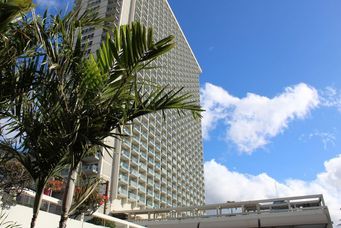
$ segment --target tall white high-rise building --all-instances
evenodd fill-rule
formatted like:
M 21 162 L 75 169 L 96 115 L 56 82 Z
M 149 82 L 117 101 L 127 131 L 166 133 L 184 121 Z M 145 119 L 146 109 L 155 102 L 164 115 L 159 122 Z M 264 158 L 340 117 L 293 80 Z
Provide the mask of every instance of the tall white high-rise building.
M 106 143 L 110 143 L 115 146 L 115 152 L 113 158 L 104 152 L 102 156 L 85 159 L 83 163 L 83 169 L 89 173 L 97 173 L 103 178 L 109 181 L 109 188 L 111 203 L 111 210 L 176 207 L 198 205 L 204 205 L 204 179 L 201 122 L 193 119 L 190 113 L 181 117 L 174 111 L 167 111 L 165 120 L 160 112 L 140 118 L 131 125 L 124 127 L 125 133 L 132 135 L 123 141 L 108 139 Z M 79 4 L 82 10 L 89 10 L 98 12 L 100 17 L 106 17 L 110 16 L 115 18 L 115 24 L 126 24 L 136 20 L 149 27 L 153 28 L 155 40 L 159 40 L 169 35 L 175 35 L 176 47 L 169 53 L 157 60 L 157 65 L 162 67 L 149 71 L 142 72 L 141 76 L 145 79 L 176 88 L 184 87 L 184 91 L 193 94 L 193 99 L 199 103 L 199 77 L 201 69 L 169 5 L 167 0 L 80 0 L 75 4 Z M 88 52 L 93 52 L 98 49 L 101 42 L 105 35 L 105 30 L 90 27 L 82 30 L 84 44 L 88 44 L 83 46 L 88 48 Z

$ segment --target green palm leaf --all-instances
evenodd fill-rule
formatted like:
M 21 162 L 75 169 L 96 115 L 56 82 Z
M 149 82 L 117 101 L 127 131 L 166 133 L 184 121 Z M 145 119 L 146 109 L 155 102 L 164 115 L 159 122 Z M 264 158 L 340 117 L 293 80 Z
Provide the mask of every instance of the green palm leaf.
M 61 225 L 65 222 L 70 210 L 77 170 L 83 158 L 89 155 L 97 146 L 112 149 L 111 145 L 106 145 L 104 139 L 109 136 L 121 138 L 120 128 L 138 117 L 159 111 L 174 109 L 181 115 L 188 111 L 196 118 L 200 118 L 202 109 L 189 93 L 184 92 L 184 88 L 172 88 L 151 83 L 143 79 L 140 72 L 154 69 L 156 59 L 171 50 L 174 46 L 174 37 L 170 36 L 154 43 L 152 30 L 136 22 L 129 25 L 124 25 L 109 32 L 107 37 L 96 54 L 87 56 L 82 48 L 81 31 L 84 26 L 100 26 L 105 21 L 91 14 L 79 15 L 79 10 L 75 10 L 65 17 L 56 16 L 49 19 L 46 14 L 42 17 L 34 16 L 32 20 L 28 25 L 34 35 L 30 47 L 33 54 L 24 49 L 25 55 L 21 56 L 19 61 L 11 62 L 10 67 L 0 69 L 0 77 L 8 75 L 8 84 L 1 84 L 2 88 L 6 85 L 10 85 L 14 96 L 8 93 L 0 99 L 7 105 L 0 109 L 0 119 L 8 119 L 8 124 L 0 126 L 0 130 L 14 133 L 10 140 L 0 137 L 0 149 L 12 154 L 21 162 L 36 182 L 37 196 L 41 193 L 48 179 L 56 174 L 68 164 L 70 171 L 63 206 Z M 37 197 L 35 203 L 35 215 L 37 215 L 41 200 Z M 86 196 L 79 201 L 85 201 Z M 34 227 L 35 216 L 32 221 Z

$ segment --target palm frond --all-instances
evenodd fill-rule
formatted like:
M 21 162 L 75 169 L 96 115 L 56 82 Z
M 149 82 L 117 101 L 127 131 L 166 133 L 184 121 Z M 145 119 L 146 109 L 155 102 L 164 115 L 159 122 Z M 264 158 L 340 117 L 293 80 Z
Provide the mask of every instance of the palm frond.
M 16 157 L 27 169 L 41 191 L 49 178 L 55 175 L 65 166 L 69 165 L 70 174 L 74 174 L 82 159 L 93 152 L 94 148 L 101 147 L 112 150 L 112 145 L 107 145 L 104 140 L 107 137 L 125 137 L 121 133 L 120 128 L 140 116 L 169 109 L 175 109 L 180 116 L 186 111 L 192 112 L 194 118 L 200 118 L 202 110 L 196 100 L 182 88 L 175 88 L 149 83 L 141 75 L 142 71 L 152 70 L 156 67 L 155 60 L 174 48 L 174 37 L 169 36 L 157 42 L 153 41 L 153 31 L 136 22 L 117 28 L 110 32 L 95 55 L 86 55 L 82 46 L 81 32 L 84 27 L 91 26 L 101 26 L 106 21 L 88 13 L 80 15 L 78 9 L 63 17 L 58 15 L 51 18 L 46 14 L 40 17 L 33 14 L 33 19 L 28 23 L 34 35 L 30 40 L 29 52 L 24 48 L 23 54 L 10 64 L 10 67 L 0 68 L 0 79 L 5 78 L 7 74 L 11 76 L 4 84 L 0 81 L 1 87 L 10 86 L 10 90 L 1 97 L 0 102 L 5 101 L 7 107 L 0 109 L 0 119 L 9 119 L 7 132 L 11 132 L 14 144 L 4 137 L 0 139 L 0 148 Z M 91 192 L 87 192 L 79 201 L 78 206 Z M 69 179 L 67 186 L 74 185 L 73 180 Z M 11 90 L 15 95 L 11 97 Z
M 84 176 L 86 175 L 80 175 L 80 180 L 77 185 L 78 187 L 78 191 L 74 198 L 73 203 L 70 210 L 70 214 L 71 214 L 75 213 L 78 208 L 93 194 L 102 180 L 100 178 L 94 177 L 95 178 Z M 91 209 L 89 208 L 84 208 L 87 209 Z M 93 210 L 92 213 L 94 212 Z
M 0 3 L 0 32 L 5 32 L 8 28 L 9 23 L 13 21 L 15 18 L 20 17 L 21 14 L 26 12 L 32 8 L 33 6 L 32 0 L 17 0 L 7 1 L 1 0 Z

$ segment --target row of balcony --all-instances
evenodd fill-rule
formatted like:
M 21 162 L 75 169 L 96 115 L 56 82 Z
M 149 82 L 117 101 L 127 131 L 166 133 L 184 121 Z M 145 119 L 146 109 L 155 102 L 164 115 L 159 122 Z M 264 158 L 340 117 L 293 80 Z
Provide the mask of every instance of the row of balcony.
M 126 140 L 127 141 L 123 141 L 123 146 L 129 148 L 131 148 L 132 153 L 140 154 L 141 153 L 147 153 L 156 159 L 160 160 L 161 159 L 160 152 L 161 151 L 160 147 L 156 147 L 155 145 L 155 148 L 159 148 L 157 152 L 149 146 L 145 142 L 141 141 L 137 141 L 134 139 L 132 144 L 130 144 L 130 142 Z M 140 145 L 140 147 L 137 146 Z M 150 142 L 149 145 L 151 144 Z
M 159 205 L 159 203 L 167 204 L 169 206 L 175 206 L 180 203 L 186 202 L 188 204 L 197 204 L 201 201 L 198 199 L 193 199 L 187 200 L 184 198 L 177 200 L 177 196 L 172 196 L 175 198 L 171 199 L 167 198 L 156 193 L 150 192 L 147 193 L 147 196 L 152 198 L 150 198 L 146 199 L 145 195 L 137 194 L 128 190 L 123 188 L 119 188 L 118 191 L 118 195 L 123 198 L 127 198 L 129 201 L 134 202 L 138 201 L 139 203 L 146 204 L 149 206 Z
M 147 171 L 147 176 L 151 177 L 157 182 L 161 181 L 163 184 L 167 184 L 170 186 L 172 182 L 173 184 L 171 187 L 175 188 L 177 186 L 182 188 L 189 189 L 197 187 L 198 185 L 193 183 L 194 180 L 197 180 L 196 183 L 201 180 L 197 178 L 190 178 L 189 176 L 177 177 L 180 179 L 174 179 L 174 176 L 168 175 L 167 174 L 166 170 L 162 169 L 161 171 L 161 175 L 154 170 L 149 168 L 145 165 L 140 165 L 140 170 L 139 172 L 136 168 L 130 167 L 130 169 L 128 163 L 122 161 L 121 163 L 121 167 L 122 171 L 124 170 L 126 171 L 122 173 L 128 173 L 133 176 L 142 180 L 146 180 L 146 176 L 145 171 Z M 181 180 L 183 181 L 178 181 Z
M 126 158 L 121 160 L 121 167 L 125 169 L 127 171 L 129 171 L 129 165 L 128 161 L 130 160 L 130 169 L 138 167 L 140 168 L 139 170 L 144 173 L 148 171 L 149 174 L 155 175 L 158 177 L 160 177 L 160 171 L 161 173 L 166 175 L 167 173 L 166 169 L 162 169 L 161 171 L 161 164 L 159 163 L 155 163 L 153 162 L 154 160 L 150 158 L 147 160 L 149 160 L 148 164 L 147 161 L 145 164 L 142 160 L 141 162 L 135 157 L 127 158 L 127 155 L 124 153 L 121 154 Z M 153 169 L 147 166 L 154 167 L 154 171 Z
M 129 202 L 135 202 L 139 204 L 140 205 L 145 205 L 150 208 L 163 208 L 168 206 L 172 207 L 181 206 L 185 206 L 201 204 L 203 200 L 192 201 L 188 200 L 184 200 L 172 201 L 163 197 L 152 199 L 146 199 L 145 196 L 139 195 L 136 194 L 123 189 L 119 190 L 119 194 L 123 197 L 127 198 Z
M 197 195 L 193 196 L 186 194 L 188 195 L 181 195 L 181 192 L 177 193 L 179 194 L 173 193 L 167 193 L 163 191 L 161 192 L 154 191 L 151 189 L 146 189 L 145 187 L 141 186 L 138 187 L 138 191 L 130 186 L 130 190 L 140 195 L 144 195 L 147 197 L 154 198 L 152 199 L 158 200 L 164 198 L 166 199 L 167 196 L 168 200 L 176 201 L 181 200 L 186 200 L 186 199 L 191 202 L 196 201 L 198 201 L 205 196 L 202 195 Z
M 126 187 L 128 186 L 121 185 L 119 188 L 119 195 L 124 198 L 128 196 L 129 199 L 129 197 L 128 192 L 132 194 L 139 195 L 145 197 L 152 198 L 155 200 L 160 201 L 158 200 L 165 201 L 176 201 L 180 200 L 192 202 L 196 201 L 200 201 L 201 198 L 203 198 L 203 195 L 198 195 L 192 196 L 187 194 L 183 195 L 182 192 L 174 193 L 166 192 L 165 188 L 164 190 L 163 188 L 161 192 L 153 191 L 152 189 L 148 188 L 147 189 L 143 186 L 142 186 L 135 182 L 136 183 L 129 183 L 131 184 L 129 188 Z M 132 187 L 133 186 L 135 186 L 135 191 Z M 137 187 L 139 191 L 136 191 Z
M 130 144 L 130 143 L 128 139 L 124 139 L 123 142 L 123 146 L 128 148 L 128 150 L 124 149 L 122 149 L 128 151 L 127 156 L 129 156 L 128 153 L 129 148 L 131 148 L 131 152 L 134 153 L 138 154 L 143 153 L 147 153 L 157 160 L 161 160 L 160 150 L 161 150 L 160 146 L 156 145 L 155 148 L 158 148 L 158 152 L 157 152 L 153 149 L 147 146 L 147 144 L 143 142 L 136 142 L 135 137 L 133 141 L 137 143 Z M 181 162 L 182 166 L 188 164 L 189 159 L 185 155 L 184 156 L 185 152 L 179 153 L 180 157 L 178 157 L 176 152 L 172 150 L 173 151 L 167 151 L 165 148 L 161 152 L 162 156 L 164 157 L 168 156 L 169 158 L 173 157 L 173 161 L 177 161 Z M 198 162 L 201 162 L 202 159 L 197 159 Z M 150 146 L 150 144 L 154 145 L 153 143 L 149 143 Z M 166 146 L 164 145 L 163 145 L 163 149 Z M 141 146 L 139 148 L 138 144 L 139 145 Z
M 139 163 L 147 160 L 149 164 L 155 165 L 159 168 L 161 168 L 161 165 L 170 169 L 175 168 L 180 168 L 184 171 L 182 172 L 189 171 L 190 167 L 190 164 L 194 166 L 193 161 L 187 160 L 179 160 L 173 157 L 173 159 L 169 159 L 165 158 L 161 160 L 161 159 L 160 155 L 153 153 L 148 153 L 148 157 L 146 152 L 141 151 L 139 152 L 137 147 L 136 146 L 132 146 L 131 151 L 132 149 L 132 153 L 131 153 L 126 149 L 122 149 L 122 159 L 129 160 L 133 160 L 136 164 L 140 164 Z M 170 152 L 167 156 L 171 156 Z M 140 155 L 140 159 L 139 160 L 138 155 Z M 201 161 L 197 161 L 198 164 Z

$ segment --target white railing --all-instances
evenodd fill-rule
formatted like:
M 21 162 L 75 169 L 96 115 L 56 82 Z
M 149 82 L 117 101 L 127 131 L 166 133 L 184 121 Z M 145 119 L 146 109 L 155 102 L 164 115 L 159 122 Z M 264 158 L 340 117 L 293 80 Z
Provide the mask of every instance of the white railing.
M 50 211 L 49 209 L 52 205 L 55 206 L 61 206 L 61 200 L 45 195 L 43 195 L 43 203 L 47 204 L 49 205 L 46 211 L 47 212 L 41 213 L 38 217 L 38 223 L 42 223 L 37 225 L 38 228 L 43 227 L 50 227 L 51 223 L 52 222 L 47 220 L 45 223 L 46 218 L 58 218 L 56 221 L 60 221 L 59 220 L 59 215 L 57 215 Z M 118 227 L 123 227 L 121 226 L 132 228 L 146 228 L 143 226 L 141 226 L 131 222 L 123 220 L 107 215 L 97 212 L 96 212 L 92 214 L 93 217 L 97 217 L 102 219 L 108 221 L 114 222 Z M 77 221 L 70 219 L 70 222 L 72 222 L 72 224 L 77 224 L 74 222 L 79 222 L 80 225 L 76 228 L 86 227 L 100 227 L 102 226 L 97 226 L 87 223 L 85 223 L 82 219 L 79 221 Z M 26 190 L 22 192 L 22 196 L 25 197 L 29 198 L 33 201 L 33 200 L 35 196 L 35 191 Z M 18 207 L 21 210 L 32 212 L 32 209 L 28 208 L 18 205 L 19 206 L 13 208 L 13 212 L 17 210 Z M 24 218 L 30 218 L 26 212 Z M 26 221 L 25 224 L 21 223 L 22 224 L 24 228 L 26 228 L 26 224 Z M 69 226 L 75 228 L 77 226 Z M 85 226 L 84 225 L 84 224 L 89 224 Z M 27 222 L 27 224 L 29 224 L 29 222 Z
M 247 215 L 251 214 L 276 213 L 290 211 L 297 211 L 310 210 L 323 209 L 327 208 L 322 195 L 311 195 L 307 196 L 291 197 L 261 200 L 234 202 L 229 202 L 218 204 L 213 204 L 201 206 L 179 207 L 160 209 L 152 209 L 129 211 L 117 211 L 114 213 L 127 213 L 130 221 L 157 220 L 187 219 L 200 218 L 221 217 L 226 216 Z M 160 201 L 163 201 L 162 196 Z

